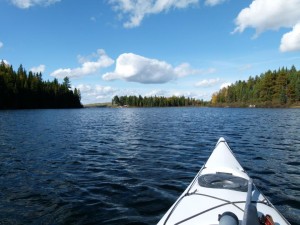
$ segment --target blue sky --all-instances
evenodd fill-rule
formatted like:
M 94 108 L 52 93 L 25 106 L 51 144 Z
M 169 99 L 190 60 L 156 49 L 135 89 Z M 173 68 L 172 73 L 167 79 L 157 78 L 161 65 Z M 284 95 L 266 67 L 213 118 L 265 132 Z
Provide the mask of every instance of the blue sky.
M 182 95 L 199 99 L 210 100 L 212 94 L 225 86 L 238 80 L 246 80 L 250 76 L 259 75 L 269 69 L 273 70 L 283 66 L 288 67 L 295 65 L 299 70 L 300 66 L 300 0 L 155 0 L 0 0 L 0 58 L 17 69 L 21 63 L 28 71 L 42 72 L 44 80 L 53 80 L 55 76 L 61 81 L 66 75 L 70 78 L 72 86 L 81 89 L 82 103 L 110 102 L 114 95 L 140 95 L 144 96 L 155 95 L 162 96 Z

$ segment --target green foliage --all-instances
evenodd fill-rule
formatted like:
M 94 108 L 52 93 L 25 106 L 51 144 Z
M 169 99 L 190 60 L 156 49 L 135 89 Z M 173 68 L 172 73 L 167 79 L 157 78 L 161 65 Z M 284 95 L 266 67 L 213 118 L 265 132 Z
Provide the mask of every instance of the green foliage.
M 0 109 L 12 109 L 57 108 L 77 108 L 82 107 L 80 100 L 80 91 L 76 89 L 74 91 L 69 90 L 70 86 L 69 78 L 65 78 L 64 82 L 63 84 L 59 84 L 56 78 L 51 82 L 42 80 L 42 74 L 38 73 L 26 72 L 26 71 L 21 64 L 16 73 L 11 66 L 6 64 L 2 61 L 0 64 Z
M 150 96 L 152 97 L 144 97 L 140 96 L 116 96 L 112 99 L 112 103 L 113 105 L 124 106 L 126 105 L 130 107 L 170 107 L 197 106 L 206 106 L 208 102 L 204 102 L 203 100 L 197 100 L 193 98 L 187 98 L 183 96 L 179 97 L 173 96 L 168 98 L 166 97 Z
M 213 94 L 212 99 L 212 105 L 221 105 L 242 106 L 255 105 L 263 107 L 283 107 L 300 103 L 300 72 L 293 65 L 291 69 L 283 68 L 273 71 L 268 71 L 255 78 L 251 77 L 246 81 L 237 81 L 233 84 L 226 88 L 224 88 Z
M 63 80 L 63 86 L 68 89 L 72 88 L 71 87 L 71 84 L 69 78 L 67 77 L 66 76 Z

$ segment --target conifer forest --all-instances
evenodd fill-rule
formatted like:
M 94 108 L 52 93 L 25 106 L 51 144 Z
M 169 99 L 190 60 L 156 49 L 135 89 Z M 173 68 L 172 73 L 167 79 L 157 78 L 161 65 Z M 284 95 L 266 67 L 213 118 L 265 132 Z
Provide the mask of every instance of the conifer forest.
M 69 78 L 65 77 L 61 85 L 55 77 L 53 81 L 43 81 L 41 73 L 34 73 L 30 71 L 28 73 L 21 64 L 16 72 L 13 67 L 3 62 L 0 63 L 0 109 L 32 109 L 55 108 L 82 108 L 80 91 L 76 89 L 71 90 L 71 84 Z

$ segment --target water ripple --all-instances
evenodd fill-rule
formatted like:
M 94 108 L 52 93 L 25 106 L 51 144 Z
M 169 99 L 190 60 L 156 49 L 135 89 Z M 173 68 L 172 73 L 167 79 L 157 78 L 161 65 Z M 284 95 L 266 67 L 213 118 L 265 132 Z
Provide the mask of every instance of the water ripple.
M 0 209 L 1 215 L 0 224 L 151 224 L 155 224 L 187 186 L 207 159 L 219 137 L 224 135 L 241 163 L 257 185 L 292 224 L 300 224 L 300 174 L 299 170 L 300 142 L 300 111 L 291 109 L 222 109 L 200 108 L 165 108 L 133 109 L 124 109 L 42 110 L 0 111 Z

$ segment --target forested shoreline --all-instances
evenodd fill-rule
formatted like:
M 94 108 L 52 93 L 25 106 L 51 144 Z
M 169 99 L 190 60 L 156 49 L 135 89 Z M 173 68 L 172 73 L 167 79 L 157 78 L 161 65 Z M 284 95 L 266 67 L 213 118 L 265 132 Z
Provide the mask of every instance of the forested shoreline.
M 259 76 L 251 77 L 246 81 L 238 80 L 233 84 L 220 90 L 213 94 L 210 101 L 205 101 L 183 96 L 174 96 L 170 97 L 156 96 L 144 97 L 140 96 L 114 96 L 111 103 L 114 107 L 118 106 L 139 107 L 202 107 L 204 106 L 215 107 L 283 107 L 300 106 L 300 72 L 294 65 L 290 69 L 282 68 L 273 71 L 269 70 Z M 0 109 L 28 109 L 51 108 L 79 108 L 83 107 L 80 101 L 81 97 L 80 90 L 75 89 L 71 90 L 69 78 L 65 77 L 61 85 L 55 77 L 53 81 L 43 81 L 41 73 L 27 72 L 21 64 L 16 72 L 12 66 L 1 61 L 0 66 Z
M 190 107 L 201 106 L 205 106 L 209 103 L 202 100 L 197 100 L 193 98 L 187 98 L 183 96 L 177 97 L 178 96 L 166 97 L 158 96 L 142 97 L 140 94 L 137 98 L 137 96 L 117 96 L 116 94 L 112 100 L 112 105 L 117 106 L 141 107 Z
M 16 72 L 14 71 L 12 66 L 1 61 L 0 66 L 0 109 L 32 109 L 55 108 L 79 108 L 83 107 L 80 101 L 81 100 L 80 91 L 75 88 L 73 92 L 71 88 L 70 82 L 67 76 L 61 85 L 56 78 L 52 81 L 43 81 L 41 73 L 34 73 L 31 71 L 27 72 L 21 64 Z
M 112 100 L 112 105 L 115 106 L 142 107 L 186 107 L 190 106 L 226 107 L 285 107 L 300 106 L 300 72 L 294 65 L 290 69 L 282 68 L 273 71 L 269 70 L 259 76 L 251 77 L 251 75 L 247 81 L 240 80 L 229 86 L 224 88 L 213 94 L 210 101 L 199 100 L 192 98 L 186 98 L 185 96 L 177 97 L 178 96 L 167 97 L 149 96 L 151 97 L 133 96 L 115 96 Z
M 285 68 L 281 68 L 277 70 L 272 71 L 270 70 L 264 73 L 259 76 L 251 77 L 246 81 L 242 81 L 240 80 L 229 86 L 220 90 L 212 95 L 211 104 L 213 106 L 248 107 L 246 106 L 265 107 L 281 107 L 300 106 L 300 71 L 295 68 L 297 67 L 293 66 L 289 69 Z

